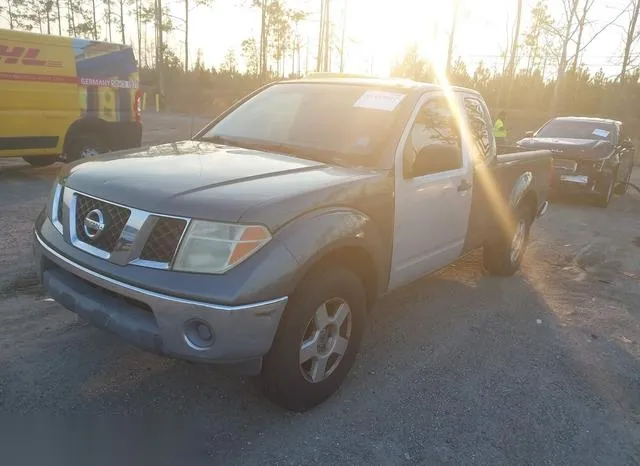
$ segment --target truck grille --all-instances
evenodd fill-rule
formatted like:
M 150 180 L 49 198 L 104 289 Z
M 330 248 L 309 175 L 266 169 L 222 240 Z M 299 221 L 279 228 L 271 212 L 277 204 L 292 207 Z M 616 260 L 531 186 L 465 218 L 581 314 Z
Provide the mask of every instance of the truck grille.
M 178 246 L 178 244 L 186 226 L 186 220 L 166 217 L 159 217 L 140 255 L 140 259 L 151 261 L 167 263 L 171 262 Z
M 87 196 L 78 193 L 76 199 L 76 210 L 75 214 L 76 232 L 77 237 L 83 242 L 101 250 L 108 252 L 112 252 L 128 220 L 131 213 L 129 209 L 112 204 Z M 101 234 L 94 238 L 87 236 L 84 230 L 84 222 L 87 214 L 95 209 L 99 209 L 104 216 L 105 227 Z
M 81 193 L 65 186 L 65 196 L 68 200 L 69 214 L 70 241 L 72 245 L 92 255 L 122 266 L 130 264 L 138 266 L 163 270 L 168 270 L 179 247 L 180 242 L 189 222 L 188 218 L 167 216 L 117 204 Z M 57 216 L 61 217 L 66 208 L 66 203 Z M 89 215 L 94 209 L 99 211 Z M 63 231 L 61 226 L 58 230 Z

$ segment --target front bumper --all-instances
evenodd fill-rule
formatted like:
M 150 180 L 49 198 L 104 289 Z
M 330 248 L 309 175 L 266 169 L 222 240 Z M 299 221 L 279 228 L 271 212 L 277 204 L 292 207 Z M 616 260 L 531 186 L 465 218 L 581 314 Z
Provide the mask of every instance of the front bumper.
M 50 295 L 62 305 L 98 327 L 116 334 L 132 344 L 151 352 L 191 360 L 228 364 L 234 364 L 242 373 L 255 374 L 260 372 L 262 358 L 270 349 L 281 317 L 287 302 L 286 297 L 258 303 L 238 306 L 224 306 L 174 297 L 139 288 L 103 275 L 82 266 L 65 257 L 46 244 L 36 231 L 34 245 L 34 251 L 39 277 Z
M 552 181 L 551 188 L 553 192 L 565 194 L 585 194 L 597 192 L 605 175 L 601 172 L 584 173 L 574 173 L 568 174 L 555 172 Z

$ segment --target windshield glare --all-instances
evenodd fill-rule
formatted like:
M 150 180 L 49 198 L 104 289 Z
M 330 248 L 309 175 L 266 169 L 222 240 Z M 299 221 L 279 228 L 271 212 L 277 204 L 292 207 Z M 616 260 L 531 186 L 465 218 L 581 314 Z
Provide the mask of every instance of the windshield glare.
M 381 144 L 385 141 L 401 103 L 405 97 L 403 93 L 394 89 L 378 90 L 357 85 L 308 83 L 285 83 L 271 86 L 253 97 L 234 110 L 203 135 L 201 139 L 229 140 L 240 145 L 244 142 L 254 146 L 263 144 L 265 148 L 294 154 L 325 161 L 337 159 L 348 164 L 367 165 L 375 163 Z
M 610 142 L 614 142 L 615 132 L 615 126 L 611 124 L 588 121 L 553 120 L 538 131 L 535 137 L 544 138 L 564 138 L 577 139 L 600 140 L 605 140 Z

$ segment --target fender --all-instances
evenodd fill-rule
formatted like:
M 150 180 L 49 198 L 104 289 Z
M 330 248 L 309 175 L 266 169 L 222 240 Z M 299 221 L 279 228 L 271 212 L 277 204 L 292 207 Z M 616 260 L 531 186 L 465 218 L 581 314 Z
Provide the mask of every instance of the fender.
M 388 284 L 391 247 L 390 240 L 385 241 L 379 229 L 369 216 L 357 210 L 345 207 L 337 207 L 317 210 L 304 214 L 280 230 L 276 235 L 277 240 L 290 252 L 299 265 L 294 277 L 294 289 L 310 269 L 328 255 L 342 248 L 354 247 L 362 249 L 371 258 L 376 274 L 376 291 L 378 295 L 383 293 L 386 289 Z
M 520 176 L 515 182 L 512 189 L 508 199 L 509 206 L 515 209 L 525 197 L 533 188 L 533 180 L 534 178 L 532 172 L 526 171 L 520 175 Z

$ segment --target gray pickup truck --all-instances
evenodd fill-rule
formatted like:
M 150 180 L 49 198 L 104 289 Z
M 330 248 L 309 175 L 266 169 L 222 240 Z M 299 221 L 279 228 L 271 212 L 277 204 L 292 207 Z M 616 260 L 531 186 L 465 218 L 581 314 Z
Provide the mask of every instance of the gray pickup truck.
M 49 203 L 36 222 L 34 248 L 39 276 L 52 298 L 94 325 L 114 333 L 145 350 L 184 359 L 229 365 L 245 374 L 256 375 L 268 398 L 290 410 L 311 409 L 332 395 L 350 371 L 362 338 L 367 315 L 379 297 L 450 264 L 471 250 L 483 247 L 486 270 L 506 277 L 518 269 L 533 221 L 545 212 L 552 168 L 550 153 L 541 151 L 497 156 L 490 115 L 481 96 L 475 91 L 407 81 L 326 77 L 270 84 L 239 102 L 189 140 L 94 157 L 65 167 L 53 186 Z

